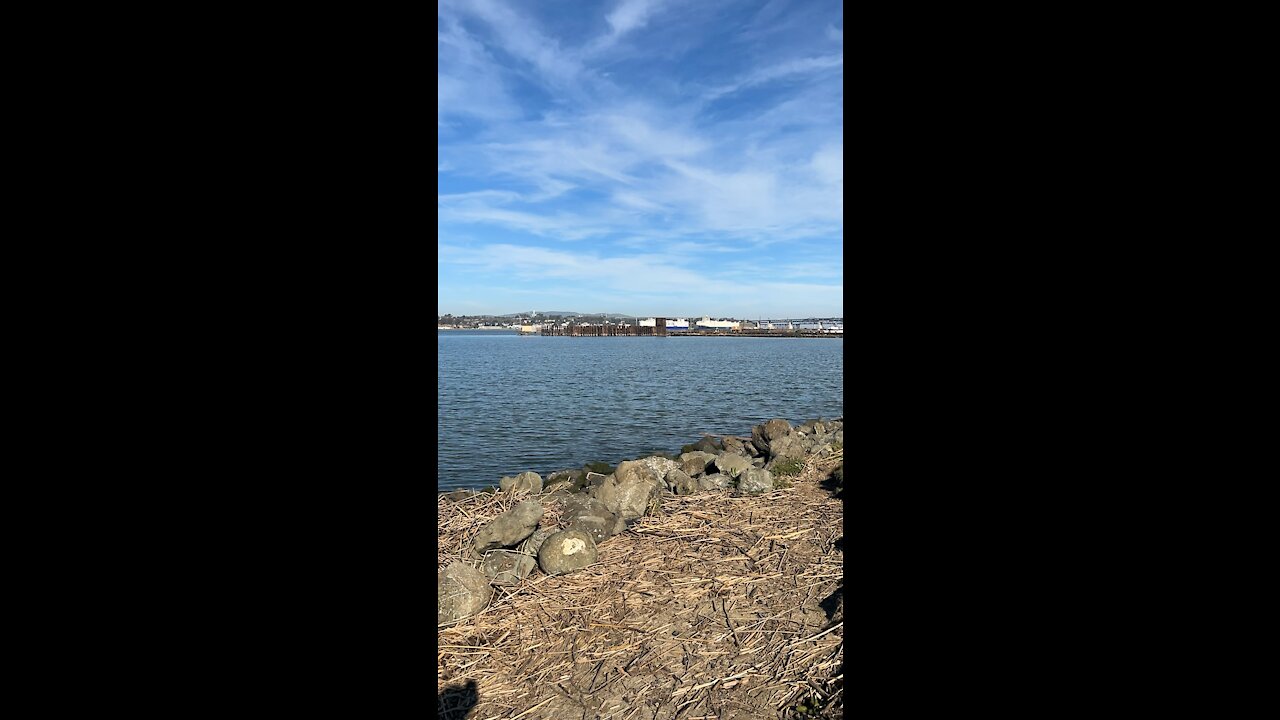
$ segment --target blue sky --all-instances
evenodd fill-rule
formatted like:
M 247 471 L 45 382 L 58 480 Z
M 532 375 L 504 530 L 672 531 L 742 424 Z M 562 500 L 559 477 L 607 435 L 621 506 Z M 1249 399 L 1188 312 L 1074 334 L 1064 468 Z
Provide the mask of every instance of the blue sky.
M 468 314 L 553 310 L 671 316 L 777 317 L 843 316 L 843 20 L 841 3 L 822 0 L 438 0 L 438 312 Z

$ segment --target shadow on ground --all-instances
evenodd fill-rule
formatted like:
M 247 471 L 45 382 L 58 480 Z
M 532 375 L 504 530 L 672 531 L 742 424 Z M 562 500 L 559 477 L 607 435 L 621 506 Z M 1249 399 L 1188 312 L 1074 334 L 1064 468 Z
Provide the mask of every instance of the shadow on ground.
M 842 463 L 831 471 L 826 478 L 819 481 L 819 486 L 824 489 L 832 493 L 833 497 L 839 498 L 843 498 L 843 465 Z
M 468 717 L 472 708 L 478 703 L 478 695 L 476 682 L 472 680 L 463 685 L 448 687 L 439 695 L 438 712 L 438 720 L 462 720 Z
M 842 616 L 844 585 L 842 581 L 833 593 L 819 603 L 820 607 L 824 610 L 827 616 L 828 620 L 834 620 L 838 610 Z

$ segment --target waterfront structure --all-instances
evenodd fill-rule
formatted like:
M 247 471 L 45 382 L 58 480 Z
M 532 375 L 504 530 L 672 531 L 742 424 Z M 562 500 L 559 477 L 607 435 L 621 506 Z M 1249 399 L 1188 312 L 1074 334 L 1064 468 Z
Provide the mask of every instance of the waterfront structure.
M 638 322 L 640 327 L 656 327 L 658 319 L 665 320 L 665 326 L 668 331 L 686 331 L 690 328 L 687 318 L 668 319 L 651 317 Z
M 695 326 L 700 329 L 715 330 L 738 330 L 742 328 L 740 322 L 725 320 L 711 320 L 709 316 L 705 316 L 700 320 L 696 321 Z
M 588 324 L 560 325 L 543 325 L 540 332 L 541 336 L 569 336 L 578 337 L 601 336 L 660 336 L 666 334 L 666 327 L 629 325 L 620 323 L 616 324 L 592 325 Z

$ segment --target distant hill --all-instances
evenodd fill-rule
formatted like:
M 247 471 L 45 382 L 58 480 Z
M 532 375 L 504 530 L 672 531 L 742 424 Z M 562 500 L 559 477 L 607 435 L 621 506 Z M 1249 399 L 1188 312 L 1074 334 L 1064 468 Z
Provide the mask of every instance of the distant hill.
M 506 318 L 529 317 L 536 313 L 540 317 L 602 316 L 608 319 L 630 319 L 638 317 L 649 317 L 647 316 L 640 316 L 618 313 L 579 312 L 563 311 L 527 311 L 525 312 L 513 313 L 495 316 L 496 317 Z
M 583 313 L 569 313 L 563 310 L 531 310 L 526 313 L 509 313 L 505 315 L 493 315 L 497 318 L 526 318 L 531 315 L 540 315 L 546 318 L 570 318 L 574 315 L 580 315 Z

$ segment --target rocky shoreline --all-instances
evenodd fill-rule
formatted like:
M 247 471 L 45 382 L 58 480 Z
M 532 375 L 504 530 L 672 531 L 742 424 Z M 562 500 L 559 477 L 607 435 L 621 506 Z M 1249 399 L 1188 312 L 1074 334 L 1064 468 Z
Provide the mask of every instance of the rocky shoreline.
M 843 485 L 843 417 L 830 420 L 820 418 L 792 426 L 786 419 L 772 419 L 752 427 L 750 436 L 706 436 L 683 448 L 678 456 L 657 454 L 621 462 L 615 467 L 593 461 L 581 468 L 556 471 L 545 477 L 531 471 L 500 479 L 497 488 L 484 491 L 459 490 L 440 494 L 441 507 L 494 497 L 515 501 L 510 507 L 478 528 L 454 561 L 440 568 L 438 576 L 438 626 L 454 625 L 483 611 L 493 598 L 493 585 L 512 587 L 526 580 L 538 569 L 546 575 L 562 575 L 588 567 L 599 559 L 599 545 L 644 517 L 660 511 L 664 496 L 686 496 L 706 492 L 730 493 L 735 496 L 757 495 L 787 486 L 808 465 L 839 457 L 839 464 L 830 475 L 838 497 Z
M 502 479 L 493 491 L 438 494 L 438 717 L 449 720 L 471 717 L 774 720 L 843 717 L 843 651 L 843 423 L 841 418 L 791 425 L 784 420 L 765 421 L 743 436 L 705 436 L 674 455 L 651 454 L 611 466 L 599 463 L 542 475 L 530 472 Z

